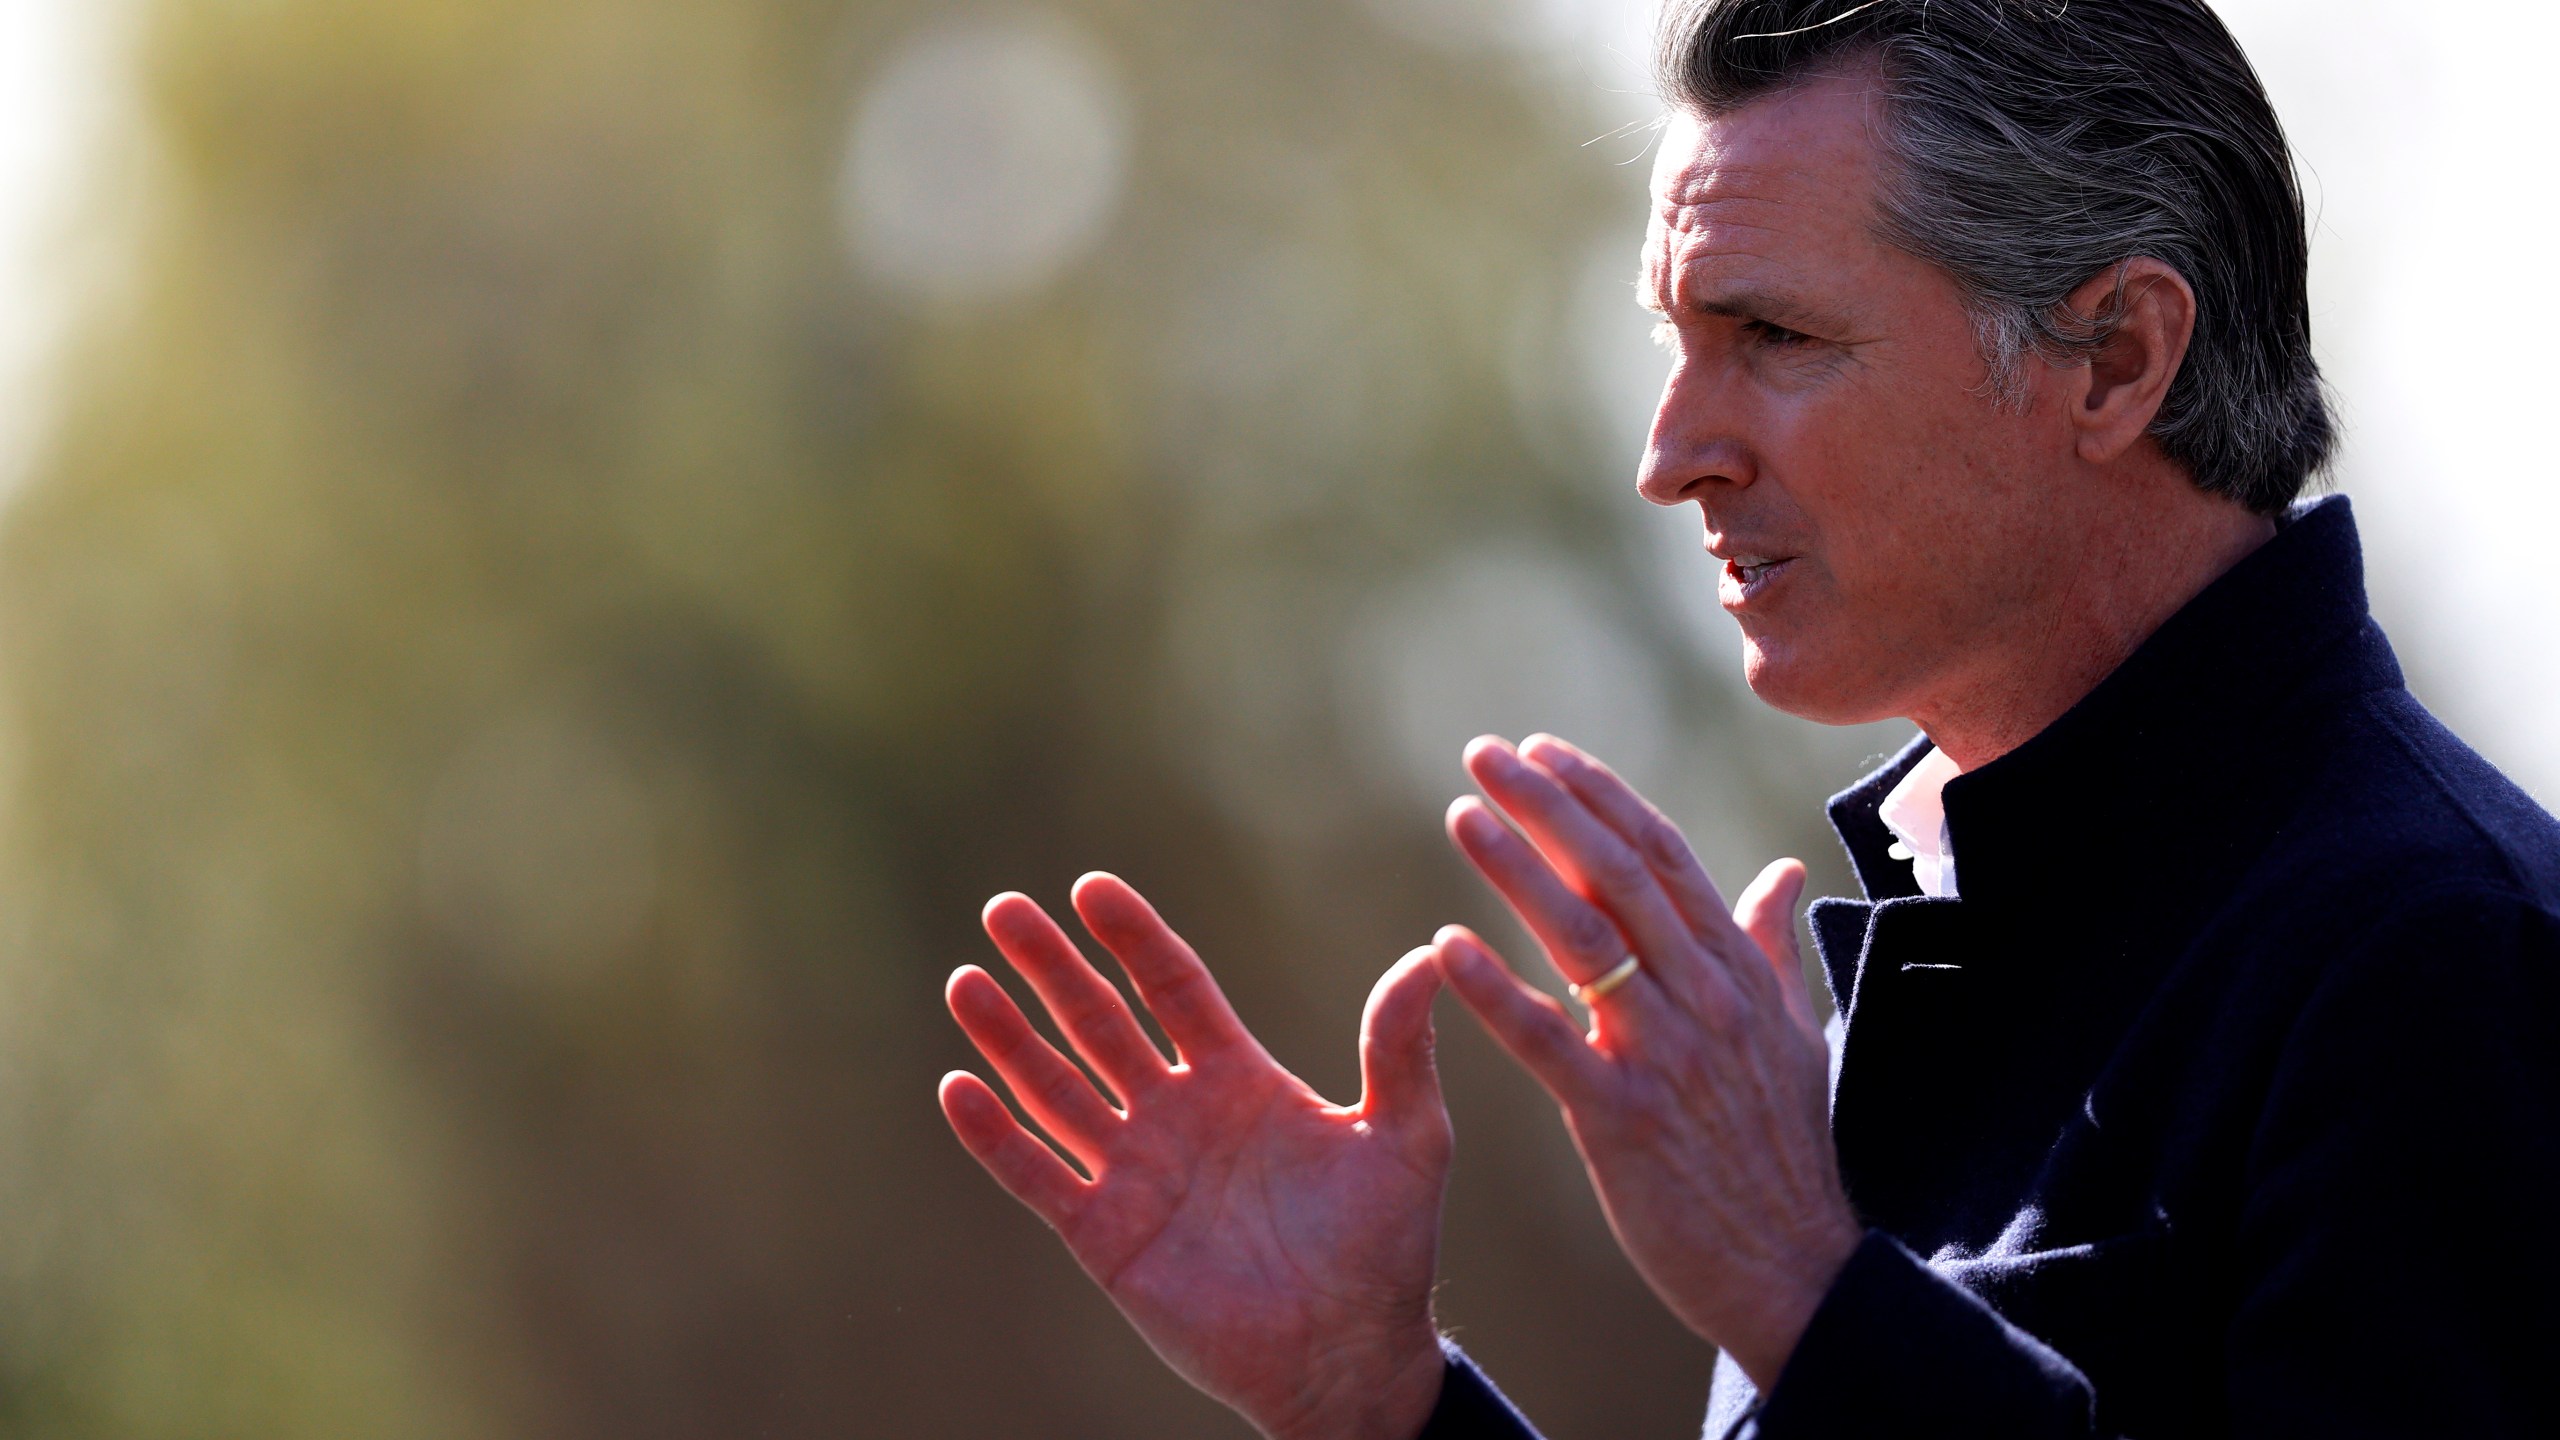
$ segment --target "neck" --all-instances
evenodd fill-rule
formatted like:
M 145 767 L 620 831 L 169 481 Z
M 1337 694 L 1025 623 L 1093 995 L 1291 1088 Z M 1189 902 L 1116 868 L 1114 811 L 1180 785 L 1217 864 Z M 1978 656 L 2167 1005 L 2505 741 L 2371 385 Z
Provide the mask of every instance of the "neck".
M 2085 697 L 2177 611 L 2276 534 L 2273 520 L 2202 492 L 2181 477 L 2167 502 L 2089 529 L 2048 603 L 2022 619 L 2016 628 L 1979 652 L 1979 659 L 1908 714 L 1960 769 L 1970 771 L 2009 752 L 2036 735 Z

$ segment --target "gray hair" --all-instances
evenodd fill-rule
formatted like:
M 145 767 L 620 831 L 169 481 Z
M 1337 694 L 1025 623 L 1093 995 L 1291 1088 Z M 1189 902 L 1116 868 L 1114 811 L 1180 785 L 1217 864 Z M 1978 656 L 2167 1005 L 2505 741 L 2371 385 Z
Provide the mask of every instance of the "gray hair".
M 2336 430 L 2310 343 L 2304 205 L 2285 138 L 2257 75 L 2217 16 L 2197 0 L 1666 0 L 1658 51 L 1659 81 L 1670 104 L 1712 117 L 1863 60 L 1879 70 L 1885 118 L 1879 232 L 1886 241 L 1947 271 L 1967 296 L 1998 393 L 2014 396 L 2030 352 L 2061 364 L 2086 357 L 2110 335 L 2122 295 L 2082 314 L 2068 300 L 2086 282 L 2145 255 L 2178 270 L 2197 295 L 2196 333 L 2149 434 L 2204 489 L 2268 514 L 2285 507 L 2331 459 Z

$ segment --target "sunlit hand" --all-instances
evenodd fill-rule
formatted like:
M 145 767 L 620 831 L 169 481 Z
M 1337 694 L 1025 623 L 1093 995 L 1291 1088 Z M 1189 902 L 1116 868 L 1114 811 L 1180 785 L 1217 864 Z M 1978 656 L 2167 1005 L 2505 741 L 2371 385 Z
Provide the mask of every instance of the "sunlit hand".
M 1764 1390 L 1773 1385 L 1819 1302 L 1863 1235 L 1841 1189 L 1827 1118 L 1827 1054 L 1797 964 L 1792 915 L 1805 873 L 1792 859 L 1770 865 L 1730 912 L 1677 829 L 1608 769 L 1559 741 L 1540 735 L 1518 750 L 1488 737 L 1468 747 L 1467 769 L 1528 841 L 1473 796 L 1455 803 L 1448 818 L 1453 839 L 1524 920 L 1568 982 L 1592 983 L 1633 953 L 1643 968 L 1624 985 L 1594 999 L 1588 1033 L 1554 1000 L 1524 983 L 1474 934 L 1451 926 L 1436 939 L 1437 960 L 1458 996 L 1559 1102 L 1618 1240 L 1652 1288 L 1685 1324 L 1729 1353 Z
M 1034 1030 L 1003 988 L 976 966 L 957 970 L 946 990 L 953 1015 L 1029 1115 L 1092 1175 L 1086 1180 L 1021 1124 L 985 1082 L 964 1071 L 945 1076 L 940 1100 L 960 1140 L 1009 1192 L 1047 1221 L 1158 1354 L 1180 1374 L 1272 1436 L 1412 1440 L 1434 1407 L 1444 1368 L 1429 1305 L 1451 1136 L 1433 1062 L 1430 1005 L 1440 982 L 1428 949 L 1411 953 L 1380 978 L 1369 999 L 1361 1035 L 1364 1093 L 1357 1107 L 1335 1107 L 1279 1065 L 1243 1027 L 1200 959 L 1129 885 L 1100 873 L 1079 881 L 1072 899 L 1086 926 L 1117 959 L 1179 1053 L 1169 1066 L 1121 996 L 1035 903 L 1017 893 L 999 896 L 985 908 L 986 930 L 1120 1104 L 1116 1107 Z

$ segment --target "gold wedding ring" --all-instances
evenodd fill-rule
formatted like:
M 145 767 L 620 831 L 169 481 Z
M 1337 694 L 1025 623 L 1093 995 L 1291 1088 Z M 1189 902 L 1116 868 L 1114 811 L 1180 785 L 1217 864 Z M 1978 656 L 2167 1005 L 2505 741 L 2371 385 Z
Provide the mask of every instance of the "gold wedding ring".
M 1643 968 L 1640 959 L 1632 954 L 1614 967 L 1588 984 L 1568 985 L 1568 991 L 1576 1000 L 1588 1006 L 1623 986 Z

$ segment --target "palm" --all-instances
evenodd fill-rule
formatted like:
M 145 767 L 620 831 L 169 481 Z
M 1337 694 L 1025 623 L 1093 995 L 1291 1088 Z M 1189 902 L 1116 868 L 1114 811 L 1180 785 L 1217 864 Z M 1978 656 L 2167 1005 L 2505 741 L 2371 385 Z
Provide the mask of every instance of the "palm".
M 1078 911 L 1122 962 L 1181 1053 L 1183 1064 L 1169 1066 L 1137 1027 L 1119 995 L 1030 901 L 1005 896 L 988 908 L 989 931 L 1124 1107 L 1107 1105 L 1082 1074 L 1041 1040 L 993 980 L 973 968 L 953 977 L 953 1011 L 1036 1122 L 1083 1163 L 1092 1179 L 1078 1178 L 971 1077 L 947 1080 L 944 1102 L 961 1137 L 1005 1186 L 1043 1216 L 1159 1354 L 1190 1381 L 1278 1433 L 1340 1396 L 1374 1390 L 1430 1343 L 1429 1298 L 1450 1135 L 1429 1064 L 1428 1006 L 1437 974 L 1421 955 L 1392 970 L 1373 996 L 1362 1042 L 1369 1089 L 1358 1107 L 1334 1107 L 1275 1062 L 1237 1021 L 1197 959 L 1127 887 L 1101 876 L 1078 888 Z
M 1120 1144 L 1105 1152 L 1091 1201 L 1061 1230 L 1071 1249 L 1163 1356 L 1191 1380 L 1253 1412 L 1262 1396 L 1222 1393 L 1239 1378 L 1251 1387 L 1255 1356 L 1312 1352 L 1329 1337 L 1378 1332 L 1417 1316 L 1427 1295 L 1433 1267 L 1433 1227 L 1414 1220 L 1436 1215 L 1446 1163 L 1404 1153 L 1351 1112 L 1335 1109 L 1266 1058 L 1194 1071 L 1132 1114 Z

